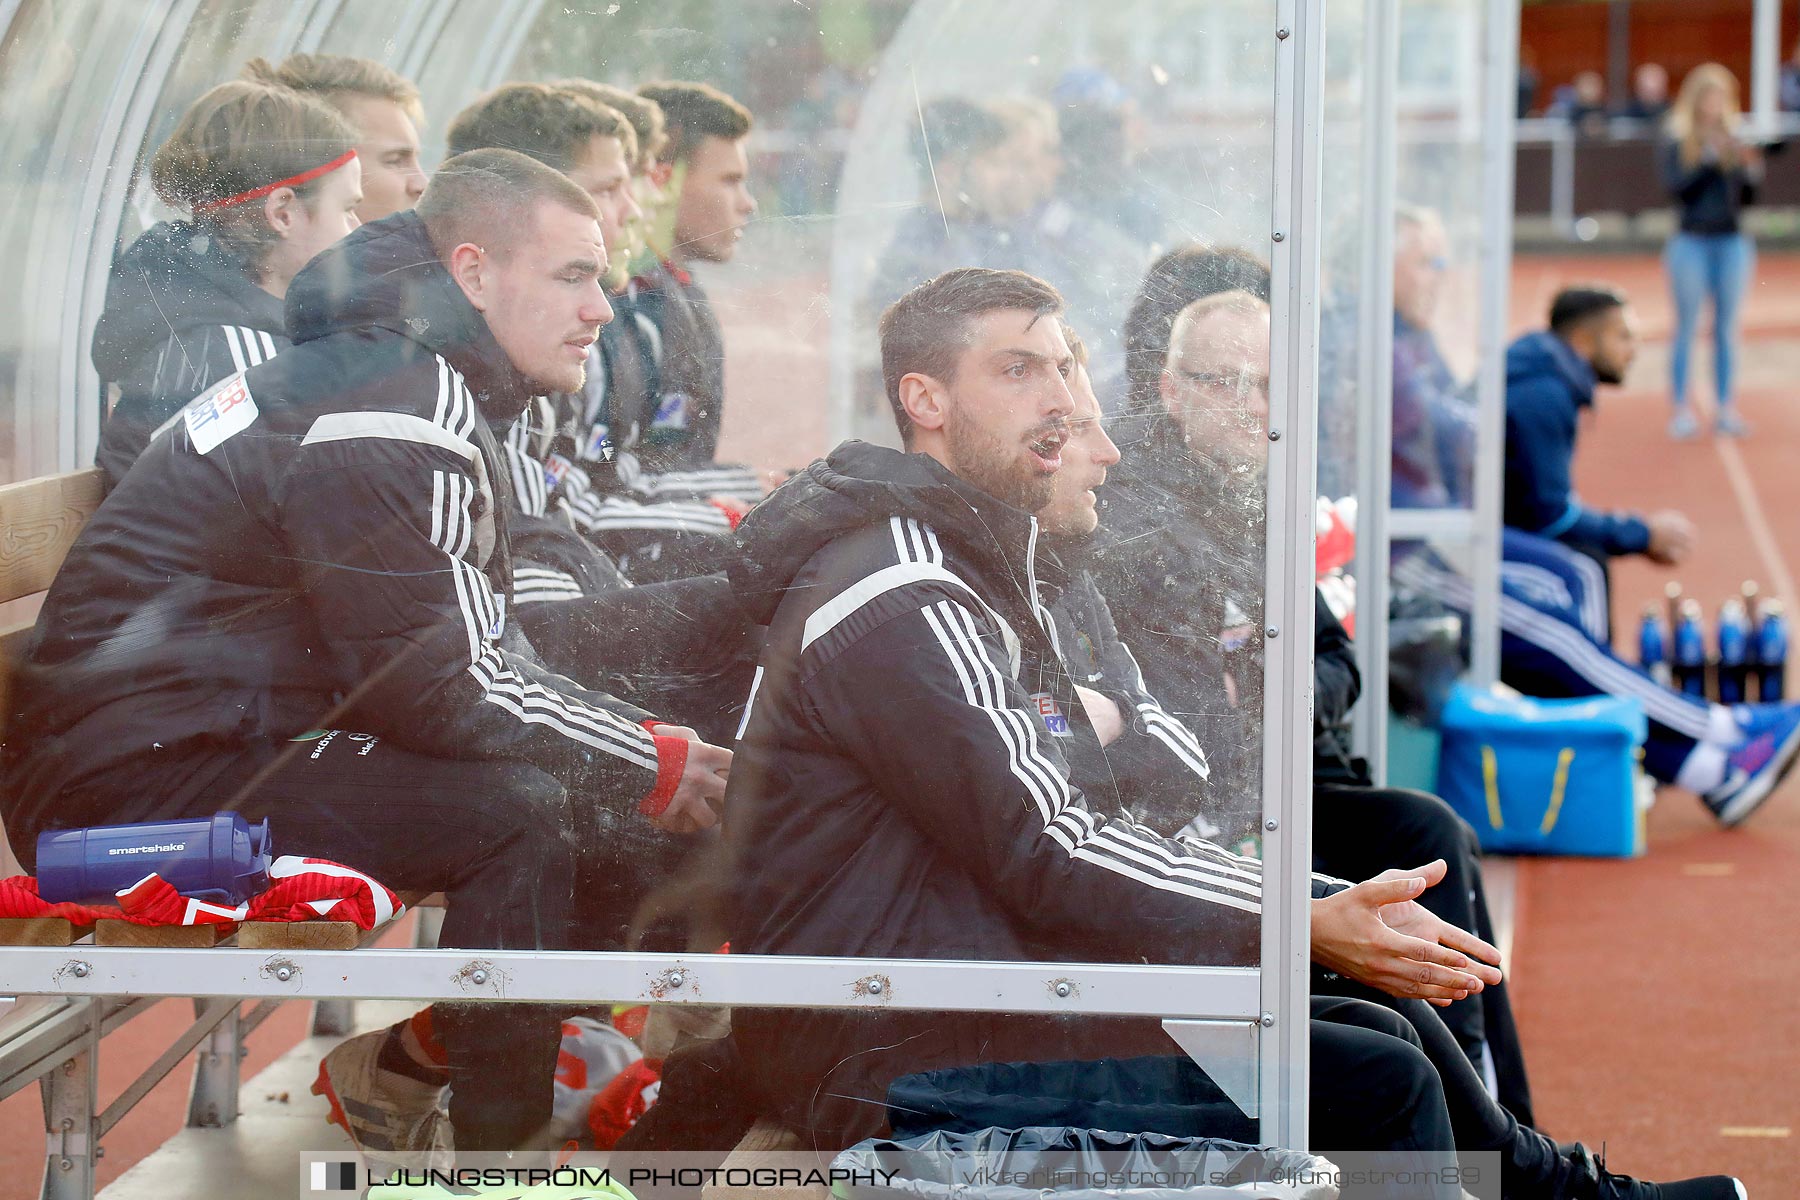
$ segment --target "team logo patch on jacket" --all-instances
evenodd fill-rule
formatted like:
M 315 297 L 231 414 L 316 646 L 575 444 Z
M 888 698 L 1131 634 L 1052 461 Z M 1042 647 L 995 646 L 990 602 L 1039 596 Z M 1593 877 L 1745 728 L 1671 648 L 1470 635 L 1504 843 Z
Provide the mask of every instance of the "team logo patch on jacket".
M 684 431 L 688 428 L 693 401 L 687 393 L 677 391 L 663 394 L 659 399 L 652 421 L 653 430 L 665 433 L 673 431 Z
M 1053 695 L 1041 692 L 1031 695 L 1033 707 L 1050 734 L 1057 737 L 1071 737 L 1072 733 L 1067 716 L 1063 713 Z
M 211 392 L 190 403 L 182 413 L 190 441 L 197 453 L 204 455 L 253 423 L 258 415 L 258 409 L 241 373 L 227 379 Z

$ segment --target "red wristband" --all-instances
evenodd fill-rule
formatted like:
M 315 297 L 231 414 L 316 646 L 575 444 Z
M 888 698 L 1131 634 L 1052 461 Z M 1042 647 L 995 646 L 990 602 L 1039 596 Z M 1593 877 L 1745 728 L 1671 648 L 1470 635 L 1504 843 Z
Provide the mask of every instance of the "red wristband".
M 742 514 L 731 507 L 715 499 L 709 499 L 707 502 L 720 510 L 725 516 L 731 529 L 735 531 L 738 527 L 742 519 Z
M 638 811 L 648 817 L 657 817 L 668 807 L 674 796 L 684 772 L 690 743 L 684 738 L 652 734 L 657 756 L 657 777 L 653 788 L 639 804 Z M 652 719 L 642 723 L 647 730 L 664 722 Z

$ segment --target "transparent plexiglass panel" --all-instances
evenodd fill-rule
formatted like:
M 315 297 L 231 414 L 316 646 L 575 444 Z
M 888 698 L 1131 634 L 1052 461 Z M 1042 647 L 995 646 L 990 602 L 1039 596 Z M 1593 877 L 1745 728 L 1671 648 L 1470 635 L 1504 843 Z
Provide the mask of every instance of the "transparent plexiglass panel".
M 302 9 L 211 0 L 162 7 L 129 58 L 108 59 L 61 7 L 32 8 L 8 46 L 7 93 L 126 74 L 128 101 L 21 126 L 4 193 L 37 212 L 75 200 L 85 280 L 33 342 L 69 381 L 110 321 L 150 325 L 141 362 L 32 397 L 66 466 L 85 465 L 142 383 L 179 359 L 196 390 L 168 396 L 51 595 L 22 710 L 56 746 L 91 738 L 91 758 L 42 762 L 42 796 L 79 795 L 92 822 L 187 818 L 224 807 L 269 823 L 283 854 L 326 856 L 408 892 L 447 893 L 447 947 L 946 962 L 967 970 L 971 997 L 993 963 L 1027 963 L 1054 1016 L 951 1018 L 948 1000 L 911 1009 L 906 973 L 869 969 L 851 1000 L 894 995 L 892 1013 L 740 1009 L 676 1027 L 657 1054 L 738 1028 L 751 1075 L 822 1142 L 879 1129 L 894 1078 L 940 1067 L 1178 1052 L 1153 1017 L 1076 1016 L 1090 967 L 1225 967 L 1232 973 L 1162 973 L 1190 1016 L 1231 1021 L 1220 1135 L 1247 1135 L 1256 1082 L 1249 1050 L 1269 897 L 1262 882 L 1265 732 L 1264 674 L 1270 491 L 1270 351 L 1306 285 L 1272 296 L 1279 22 L 1268 0 L 861 3 L 315 4 Z M 284 146 L 333 146 L 280 179 L 222 174 L 192 195 L 156 185 L 149 165 L 199 99 L 257 55 L 359 55 L 417 85 L 427 172 L 510 83 L 538 107 L 476 148 L 524 150 L 568 178 L 472 230 L 433 209 L 351 220 L 348 182 L 370 168 L 337 147 L 371 135 L 353 106 Z M 456 1067 L 488 1062 L 503 1079 L 554 1053 L 540 1020 L 445 1009 L 440 1034 Z M 718 93 L 666 93 L 670 156 L 644 155 L 572 80 L 623 87 L 702 80 Z M 472 1149 L 505 1125 L 491 1085 L 458 1084 Z M 36 182 L 22 168 L 94 133 L 106 161 Z M 163 286 L 190 267 L 240 306 L 180 327 L 199 285 Z M 1347 235 L 1327 248 L 1331 286 L 1347 297 L 1359 286 Z M 522 267 L 572 216 L 581 255 L 556 242 L 558 272 Z M 649 1056 L 645 1032 L 614 1020 L 604 987 L 589 1013 Z M 574 108 L 613 131 L 545 141 Z M 77 811 L 52 805 L 9 825 L 30 834 Z M 796 1004 L 777 969 L 759 977 L 769 1004 Z M 1354 55 L 1338 56 L 1330 87 L 1354 93 Z M 249 126 L 219 156 L 278 140 Z M 150 740 L 106 723 L 142 708 Z M 85 23 L 128 25 L 117 8 L 92 4 Z
M 1482 309 L 1479 285 L 1483 173 L 1480 51 L 1484 11 L 1481 5 L 1460 0 L 1403 0 L 1399 5 L 1397 200 L 1394 273 L 1395 327 L 1393 358 L 1393 506 L 1398 509 L 1471 509 L 1476 432 L 1474 379 Z

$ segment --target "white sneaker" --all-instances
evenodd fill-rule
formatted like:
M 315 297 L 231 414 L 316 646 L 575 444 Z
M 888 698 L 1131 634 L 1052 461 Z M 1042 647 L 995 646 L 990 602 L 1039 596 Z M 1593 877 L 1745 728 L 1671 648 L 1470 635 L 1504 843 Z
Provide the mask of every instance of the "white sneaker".
M 421 1154 L 429 1156 L 429 1166 L 447 1169 L 453 1164 L 453 1143 L 449 1119 L 442 1106 L 448 1087 L 430 1084 L 379 1066 L 377 1057 L 389 1031 L 385 1029 L 350 1037 L 325 1055 L 310 1091 L 325 1098 L 331 1107 L 327 1120 L 342 1127 L 365 1158 Z

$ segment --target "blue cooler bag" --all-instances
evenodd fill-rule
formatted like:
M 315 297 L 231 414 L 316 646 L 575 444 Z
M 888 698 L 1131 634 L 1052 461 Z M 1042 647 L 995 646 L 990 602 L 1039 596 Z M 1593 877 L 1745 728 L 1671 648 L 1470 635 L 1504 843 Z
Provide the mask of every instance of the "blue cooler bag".
M 1443 712 L 1438 793 L 1475 828 L 1484 851 L 1630 857 L 1644 851 L 1643 814 L 1638 801 L 1639 751 L 1648 729 L 1640 701 L 1615 697 L 1551 700 L 1502 694 L 1458 684 Z

